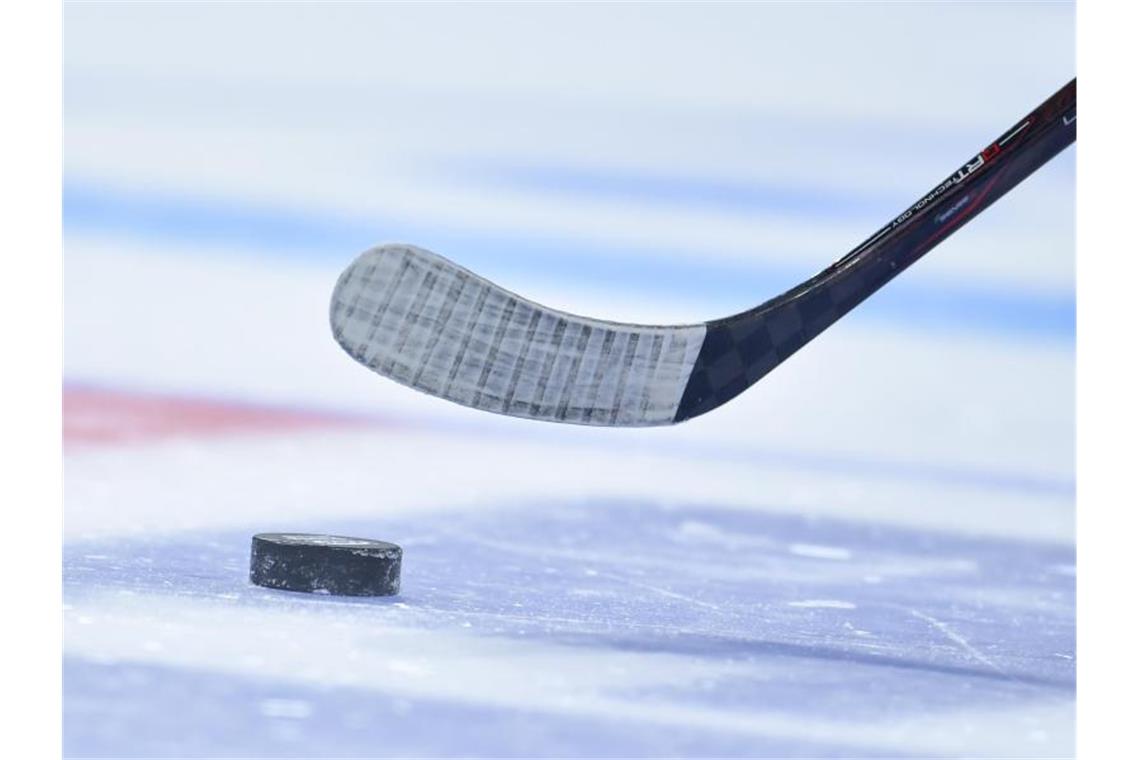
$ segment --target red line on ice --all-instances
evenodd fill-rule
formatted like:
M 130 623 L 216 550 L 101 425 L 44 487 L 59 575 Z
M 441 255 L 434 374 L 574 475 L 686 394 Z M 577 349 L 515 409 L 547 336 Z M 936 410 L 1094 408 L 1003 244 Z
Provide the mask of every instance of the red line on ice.
M 239 434 L 271 434 L 315 429 L 344 428 L 374 425 L 382 420 L 227 401 L 81 387 L 66 387 L 63 394 L 64 444 L 82 446 L 128 444 L 176 438 L 224 437 Z

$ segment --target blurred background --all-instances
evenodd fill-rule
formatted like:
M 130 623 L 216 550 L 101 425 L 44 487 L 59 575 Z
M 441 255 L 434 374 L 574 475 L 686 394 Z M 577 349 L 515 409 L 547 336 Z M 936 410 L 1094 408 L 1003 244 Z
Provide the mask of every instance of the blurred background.
M 419 394 L 359 368 L 331 340 L 326 311 L 335 277 L 359 252 L 382 241 L 429 248 L 531 299 L 575 313 L 634 322 L 701 321 L 749 308 L 810 276 L 863 240 L 1075 75 L 1072 3 L 604 4 L 68 3 L 65 7 L 65 579 L 67 586 L 65 745 L 69 754 L 169 755 L 560 754 L 901 753 L 1071 751 L 1075 149 L 1064 153 L 730 406 L 672 429 L 598 431 L 494 417 Z M 251 531 L 374 531 L 408 551 L 404 599 L 395 606 L 335 607 L 254 594 L 240 569 Z M 886 672 L 858 658 L 875 649 L 894 658 Z M 553 679 L 527 690 L 534 662 Z M 507 551 L 512 569 L 482 574 Z M 752 577 L 729 573 L 763 556 Z M 941 596 L 945 610 L 907 606 Z M 813 688 L 836 697 L 815 710 Z M 884 589 L 893 571 L 912 585 Z

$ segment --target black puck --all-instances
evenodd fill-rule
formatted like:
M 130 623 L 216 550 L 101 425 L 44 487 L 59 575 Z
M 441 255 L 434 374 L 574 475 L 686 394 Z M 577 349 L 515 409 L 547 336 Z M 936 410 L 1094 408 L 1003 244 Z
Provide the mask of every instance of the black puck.
M 402 549 L 394 544 L 368 539 L 315 534 L 265 533 L 252 536 L 250 582 L 264 587 L 312 593 L 358 596 L 387 596 L 399 593 Z

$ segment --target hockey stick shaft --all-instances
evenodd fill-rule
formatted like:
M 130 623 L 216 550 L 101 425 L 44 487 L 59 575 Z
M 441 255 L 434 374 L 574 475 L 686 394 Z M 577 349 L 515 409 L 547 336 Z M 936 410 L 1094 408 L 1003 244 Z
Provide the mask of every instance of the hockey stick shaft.
M 708 332 L 679 405 L 675 421 L 685 420 L 721 405 L 758 380 L 1050 160 L 1076 139 L 1076 83 L 1074 79 L 856 248 L 816 276 L 777 297 L 746 312 L 708 323 Z

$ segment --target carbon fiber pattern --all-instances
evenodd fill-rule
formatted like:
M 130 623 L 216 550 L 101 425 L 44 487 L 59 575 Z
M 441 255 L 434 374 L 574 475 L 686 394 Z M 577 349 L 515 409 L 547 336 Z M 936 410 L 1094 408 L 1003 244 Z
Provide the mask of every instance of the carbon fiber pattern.
M 890 224 L 812 280 L 748 312 L 708 323 L 708 332 L 675 418 L 679 422 L 719 407 L 752 385 L 952 233 L 1026 178 L 1076 139 L 1076 84 L 1075 79 L 979 155 Z
M 750 315 L 709 323 L 707 334 L 678 410 L 677 422 L 708 412 L 730 400 L 763 377 L 845 314 L 897 273 L 886 261 L 853 272 L 780 305 L 763 314 Z
M 527 418 L 603 426 L 644 426 L 672 424 L 706 330 L 705 325 L 654 327 L 613 323 L 573 316 L 531 303 L 431 252 L 411 246 L 389 245 L 367 251 L 342 274 L 331 299 L 330 320 L 336 340 L 353 358 L 377 372 L 415 389 L 478 409 Z

